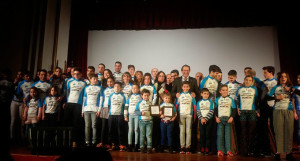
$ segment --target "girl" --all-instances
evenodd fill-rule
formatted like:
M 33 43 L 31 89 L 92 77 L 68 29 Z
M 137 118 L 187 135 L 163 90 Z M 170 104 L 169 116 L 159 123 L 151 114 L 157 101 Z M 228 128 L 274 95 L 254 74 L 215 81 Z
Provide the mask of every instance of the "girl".
M 124 95 L 126 99 L 126 101 L 131 92 L 132 86 L 133 85 L 132 82 L 131 77 L 129 72 L 125 72 L 122 76 L 123 83 L 122 92 Z
M 105 89 L 107 88 L 107 79 L 111 77 L 113 77 L 113 75 L 111 71 L 112 70 L 106 69 L 105 68 L 103 75 L 102 84 L 102 88 Z
M 141 71 L 136 71 L 135 74 L 135 80 L 134 80 L 140 87 L 142 85 L 143 81 L 143 72 Z
M 259 113 L 256 111 L 257 107 L 257 98 L 258 94 L 257 89 L 256 87 L 252 86 L 253 82 L 253 77 L 249 75 L 244 78 L 244 85 L 238 88 L 236 93 L 238 105 L 238 113 L 240 121 L 241 127 L 241 145 L 240 149 L 241 155 L 246 156 L 250 153 L 253 153 L 253 143 L 254 131 L 256 127 L 256 117 L 259 117 Z M 252 150 L 252 152 L 249 151 Z
M 145 73 L 143 80 L 143 83 L 140 89 L 142 91 L 144 89 L 146 89 L 150 91 L 150 95 L 149 100 L 152 104 L 153 105 L 157 104 L 156 103 L 157 95 L 156 88 L 152 85 L 151 80 L 151 74 L 149 73 Z
M 273 87 L 270 91 L 268 95 L 268 99 L 270 99 L 275 98 L 276 102 L 273 108 L 273 122 L 277 151 L 275 155 L 275 160 L 280 160 L 280 154 L 286 153 L 286 160 L 295 160 L 295 159 L 292 155 L 293 137 L 294 117 L 296 120 L 298 119 L 295 107 L 292 103 L 291 98 L 291 90 L 292 84 L 289 76 L 288 73 L 284 72 L 280 72 L 278 75 L 278 79 L 279 81 L 277 86 Z
M 48 97 L 47 95 L 46 97 L 43 104 L 42 113 L 42 120 L 44 120 L 44 125 L 48 127 L 53 127 L 57 125 L 57 121 L 59 120 L 60 109 L 58 108 L 59 100 L 60 102 L 58 95 L 58 87 L 54 86 L 55 87 L 51 87 L 50 90 Z
M 30 127 L 36 127 L 36 126 L 40 119 L 41 118 L 42 108 L 40 99 L 38 97 L 38 90 L 36 87 L 32 87 L 30 90 L 30 93 L 25 102 L 25 108 L 24 112 L 23 117 L 25 121 L 25 138 L 29 137 L 28 136 L 28 132 Z

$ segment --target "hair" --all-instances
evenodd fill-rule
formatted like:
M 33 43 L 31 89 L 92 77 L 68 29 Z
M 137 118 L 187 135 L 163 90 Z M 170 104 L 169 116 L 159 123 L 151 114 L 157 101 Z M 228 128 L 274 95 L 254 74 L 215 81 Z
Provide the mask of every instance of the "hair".
M 190 86 L 189 82 L 187 81 L 183 81 L 181 86 L 182 88 L 184 84 L 185 85 L 186 84 Z
M 175 74 L 179 75 L 179 71 L 176 69 L 175 69 L 170 72 L 172 73 L 177 73 Z
M 135 66 L 133 65 L 128 65 L 128 69 L 133 68 L 134 68 L 135 71 Z
M 74 72 L 77 71 L 81 73 L 81 69 L 79 68 L 74 68 Z
M 256 71 L 253 69 L 251 69 L 247 71 L 246 75 L 256 76 Z
M 237 76 L 237 71 L 235 70 L 230 70 L 228 73 L 228 75 L 233 76 Z
M 87 69 L 93 69 L 91 70 L 95 71 L 95 67 L 93 66 L 88 66 Z
M 96 74 L 90 74 L 89 77 L 91 78 L 95 77 L 98 78 L 98 75 Z
M 59 96 L 59 92 L 58 94 L 59 90 L 57 86 L 52 86 L 49 90 L 48 95 L 51 96 L 51 89 L 54 88 L 54 90 L 56 93 L 56 95 L 54 96 L 58 97 Z
M 115 78 L 112 76 L 111 76 L 107 78 L 107 80 L 110 79 L 112 79 L 113 82 L 115 82 Z
M 250 75 L 246 75 L 244 78 L 244 80 L 249 77 L 253 80 L 251 81 L 254 81 L 253 77 Z
M 111 70 L 109 69 L 105 69 L 104 72 L 107 71 L 109 74 L 111 78 L 113 75 Z
M 142 94 L 146 93 L 150 94 L 150 91 L 146 89 L 144 89 L 141 91 L 141 95 L 144 95 Z
M 116 64 L 120 64 L 122 67 L 122 63 L 120 61 L 116 61 L 115 64 L 116 66 Z
M 219 89 L 220 92 L 223 87 L 224 87 L 228 88 L 229 87 L 225 84 L 222 84 Z
M 249 67 L 245 67 L 244 70 L 249 70 L 247 69 L 251 70 L 253 68 Z
M 56 67 L 55 70 L 55 72 L 58 68 L 62 73 L 62 69 L 60 67 Z
M 105 64 L 101 63 L 97 66 L 103 65 L 105 69 Z
M 159 71 L 157 74 L 156 79 L 155 77 L 155 82 L 158 82 L 158 78 L 161 73 L 163 73 L 163 74 L 165 78 L 163 83 L 166 82 L 166 75 L 163 71 Z
M 190 66 L 186 64 L 181 67 L 181 71 L 182 71 L 184 67 L 188 67 L 190 71 Z M 179 75 L 179 74 L 178 73 L 178 75 Z
M 27 75 L 31 77 L 31 73 L 27 70 L 23 72 L 23 76 Z
M 53 73 L 53 71 L 49 70 L 47 73 L 47 74 L 52 75 Z
M 163 97 L 168 97 L 172 98 L 170 92 L 167 92 L 163 94 Z
M 138 83 L 134 82 L 132 86 L 135 86 L 133 85 L 138 86 L 139 89 L 140 87 L 140 85 Z
M 203 88 L 201 91 L 201 93 L 207 92 L 210 93 L 208 89 L 207 88 Z
M 285 73 L 287 77 L 287 80 L 286 85 L 290 87 L 294 86 L 293 85 L 292 82 L 288 73 L 284 71 L 280 72 L 279 72 L 277 76 L 279 76 L 277 78 L 278 82 L 278 86 L 280 84 L 280 80 L 282 76 L 283 73 Z
M 120 82 L 115 82 L 114 85 L 120 85 L 118 86 L 122 87 L 122 83 Z
M 144 86 L 144 81 L 146 76 L 149 76 L 150 77 L 150 81 L 152 77 L 150 73 L 145 73 L 143 77 L 143 82 L 142 83 Z M 152 84 L 151 80 L 149 84 L 152 85 Z
M 47 70 L 46 69 L 42 69 L 39 71 L 39 75 L 41 72 L 45 72 L 47 75 Z
M 222 72 L 219 66 L 215 65 L 210 65 L 209 69 L 209 73 L 212 72 L 217 72 L 222 73 Z
M 273 76 L 275 72 L 275 68 L 272 66 L 266 66 L 261 69 L 266 70 L 270 73 L 272 73 Z
M 141 84 L 142 82 L 143 84 L 143 72 L 141 71 L 136 71 L 135 74 L 134 78 L 134 82 L 139 83 L 141 82 L 138 82 L 136 75 L 136 73 L 140 73 L 142 76 Z
M 123 81 L 123 77 L 126 75 L 130 78 L 129 81 L 131 84 L 132 82 L 131 76 L 129 72 L 124 72 L 122 75 L 122 79 Z

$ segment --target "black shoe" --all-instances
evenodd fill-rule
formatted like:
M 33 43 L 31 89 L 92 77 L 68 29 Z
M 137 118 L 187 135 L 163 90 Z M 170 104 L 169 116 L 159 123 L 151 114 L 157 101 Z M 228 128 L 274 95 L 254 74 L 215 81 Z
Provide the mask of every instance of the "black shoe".
M 173 151 L 172 146 L 169 146 L 169 153 L 172 154 L 173 154 Z
M 147 148 L 147 153 L 149 153 L 147 154 L 152 153 L 152 148 Z
M 162 146 L 159 146 L 159 152 L 162 153 L 164 152 L 164 145 L 160 145 Z
M 274 160 L 276 161 L 280 161 L 281 160 L 280 155 L 281 154 L 275 154 Z
M 137 143 L 134 148 L 134 152 L 138 152 L 139 147 Z
M 127 150 L 127 152 L 132 152 L 133 147 L 131 147 L 133 146 L 129 144 Z
M 293 153 L 290 153 L 286 155 L 286 160 L 293 161 L 297 160 L 296 159 L 292 154 Z

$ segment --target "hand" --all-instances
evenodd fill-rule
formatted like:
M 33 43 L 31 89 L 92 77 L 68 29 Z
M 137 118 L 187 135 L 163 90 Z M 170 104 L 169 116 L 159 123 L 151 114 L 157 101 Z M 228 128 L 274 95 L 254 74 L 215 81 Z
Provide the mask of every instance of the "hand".
M 298 116 L 296 112 L 294 112 L 294 119 L 297 120 L 298 120 Z
M 62 99 L 62 97 L 57 97 L 57 101 L 60 102 Z
M 180 97 L 180 93 L 176 93 L 176 98 L 179 98 Z
M 238 114 L 240 117 L 241 112 L 238 108 Z
M 127 123 L 128 121 L 128 117 L 125 117 L 124 119 Z
M 64 110 L 65 106 L 65 102 L 62 107 Z
M 165 118 L 165 116 L 163 114 L 159 117 L 164 118 Z
M 142 113 L 142 116 L 146 115 L 145 114 L 144 110 Z
M 173 117 L 169 120 L 172 121 L 176 120 L 175 119 L 175 117 Z
M 221 122 L 220 118 L 216 117 L 216 122 L 219 123 Z
M 100 111 L 97 111 L 96 113 L 96 117 L 99 117 L 100 115 Z
M 84 117 L 84 113 L 81 113 L 81 117 Z
M 203 117 L 201 120 L 201 124 L 203 125 L 207 123 L 207 122 Z
M 197 95 L 193 92 L 191 92 L 191 95 L 194 99 L 196 96 Z
M 258 118 L 259 116 L 260 118 L 260 113 L 258 112 L 256 112 Z
M 231 117 L 228 119 L 228 123 L 232 123 L 233 121 L 233 117 Z
M 290 91 L 291 87 L 289 87 L 285 86 L 284 89 L 286 92 Z

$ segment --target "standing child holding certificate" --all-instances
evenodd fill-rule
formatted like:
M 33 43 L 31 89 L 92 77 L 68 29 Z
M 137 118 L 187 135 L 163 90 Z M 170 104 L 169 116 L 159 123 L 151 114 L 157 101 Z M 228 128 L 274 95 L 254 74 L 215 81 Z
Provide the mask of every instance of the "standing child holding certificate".
M 163 152 L 164 150 L 165 137 L 167 136 L 168 142 L 169 153 L 171 153 L 173 152 L 172 147 L 172 133 L 174 125 L 174 121 L 177 115 L 175 107 L 171 102 L 171 94 L 169 93 L 165 93 L 163 96 L 163 102 L 160 106 L 161 110 L 160 112 L 161 116 L 160 115 L 161 120 L 160 124 L 161 132 L 161 143 L 160 152 Z M 170 106 L 171 110 L 169 113 L 166 113 L 166 109 L 165 111 L 164 108 L 169 108 Z

